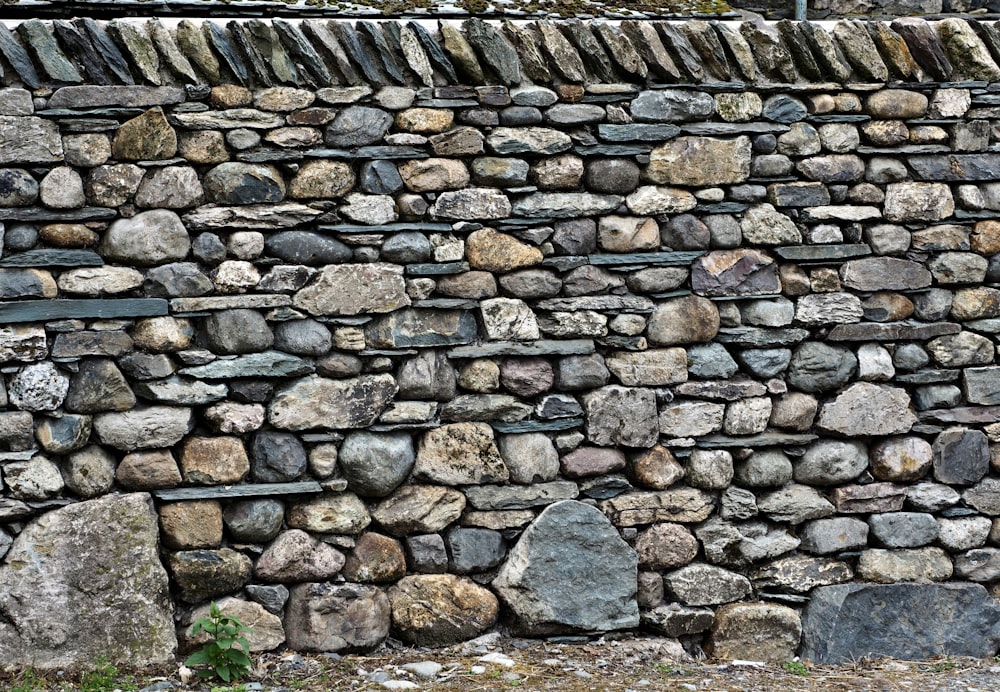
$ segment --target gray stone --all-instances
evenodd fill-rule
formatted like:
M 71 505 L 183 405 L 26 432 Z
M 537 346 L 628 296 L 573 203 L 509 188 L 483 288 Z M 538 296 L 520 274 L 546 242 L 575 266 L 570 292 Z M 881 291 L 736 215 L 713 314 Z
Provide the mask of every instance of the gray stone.
M 775 521 L 797 524 L 813 519 L 823 518 L 832 515 L 835 510 L 834 506 L 812 487 L 792 483 L 780 489 L 758 495 L 758 508 L 762 514 Z
M 280 501 L 272 499 L 251 499 L 234 502 L 226 507 L 223 513 L 223 519 L 226 529 L 231 537 L 236 541 L 246 543 L 265 543 L 275 538 L 281 529 L 284 518 L 284 507 Z
M 680 137 L 652 150 L 646 172 L 651 181 L 658 184 L 704 186 L 740 183 L 746 180 L 750 173 L 751 145 L 749 137 L 741 136 L 730 141 L 705 137 Z
M 88 665 L 101 656 L 113 664 L 162 665 L 174 660 L 176 644 L 167 576 L 157 555 L 158 529 L 155 513 L 147 495 L 129 494 L 82 502 L 46 514 L 46 521 L 29 524 L 18 536 L 6 557 L 9 566 L 23 560 L 25 567 L 19 570 L 6 565 L 0 574 L 5 600 L 5 620 L 0 629 L 4 666 L 28 665 L 43 670 Z M 113 571 L 99 567 L 109 561 L 118 564 Z M 86 593 L 69 585 L 87 582 Z M 86 555 L 80 555 L 79 546 L 88 545 Z M 50 594 L 48 598 L 37 598 L 38 593 Z M 41 553 L 36 551 L 43 545 L 48 547 Z
M 313 428 L 336 429 L 366 427 L 378 417 L 397 391 L 397 386 L 391 375 L 377 374 L 342 380 L 334 380 L 313 376 L 293 381 L 277 391 L 269 406 L 269 420 L 275 427 L 290 430 L 301 430 Z
M 341 111 L 325 130 L 325 140 L 327 145 L 333 147 L 357 147 L 380 142 L 393 122 L 392 115 L 382 110 L 360 106 L 352 106 Z
M 258 311 L 247 309 L 233 309 L 214 313 L 206 320 L 205 329 L 209 348 L 220 354 L 241 354 L 265 351 L 271 348 L 274 338 L 264 318 Z
M 11 496 L 19 500 L 30 501 L 42 501 L 56 497 L 64 490 L 64 482 L 58 466 L 44 456 L 37 455 L 26 461 L 11 462 L 4 466 L 4 480 Z
M 0 170 L 0 207 L 14 207 L 30 205 L 37 200 L 39 192 L 39 186 L 37 182 L 28 171 L 21 169 L 8 168 Z
M 989 469 L 990 452 L 987 438 L 981 431 L 962 428 L 951 428 L 941 433 L 936 437 L 932 446 L 934 475 L 939 482 L 957 485 L 973 485 L 982 479 Z
M 840 279 L 845 286 L 861 291 L 880 291 L 911 290 L 930 286 L 932 279 L 931 273 L 917 262 L 896 258 L 882 257 L 851 260 L 845 263 L 840 270 Z
M 295 585 L 290 589 L 285 618 L 288 647 L 298 651 L 369 651 L 380 645 L 390 633 L 391 609 L 389 599 L 383 591 L 375 587 L 355 584 L 304 583 Z
M 332 345 L 332 337 L 329 329 L 321 323 L 310 319 L 281 322 L 274 329 L 274 347 L 278 350 L 299 355 L 314 356 L 323 356 L 329 351 Z
M 59 161 L 63 155 L 63 147 L 57 125 L 52 121 L 32 116 L 14 116 L 2 115 L 0 119 L 0 130 L 5 134 L 0 143 L 0 164 L 26 164 L 53 163 Z
M 291 581 L 298 582 L 322 579 L 331 579 L 344 567 L 345 557 L 333 547 L 314 538 L 304 531 L 297 529 L 291 529 L 280 533 L 259 557 L 255 566 L 256 576 L 265 581 Z
M 853 480 L 866 470 L 868 463 L 867 449 L 860 442 L 847 442 L 824 440 L 810 446 L 795 467 L 794 477 L 797 482 L 813 485 L 835 485 Z
M 574 501 L 566 501 L 550 505 L 525 531 L 510 553 L 493 585 L 512 612 L 517 630 L 529 634 L 544 634 L 579 631 L 605 631 L 638 626 L 639 616 L 635 596 L 637 559 L 633 550 L 627 546 L 607 519 L 595 509 Z M 598 550 L 603 558 L 584 573 L 576 569 L 576 553 L 589 554 Z M 553 561 L 552 555 L 563 556 Z
M 869 527 L 867 523 L 861 520 L 847 517 L 837 517 L 828 519 L 820 519 L 806 523 L 799 531 L 802 549 L 811 553 L 823 555 L 853 550 L 867 546 Z
M 912 660 L 924 660 L 939 656 L 991 656 L 997 647 L 997 606 L 982 586 L 969 584 L 904 584 L 882 585 L 847 584 L 821 587 L 815 590 L 803 615 L 803 657 L 817 662 L 839 664 L 867 656 L 881 656 Z M 918 630 L 922 636 L 912 636 Z
M 409 305 L 410 301 L 405 292 L 405 283 L 402 276 L 402 266 L 376 263 L 372 264 L 354 264 L 324 267 L 316 280 L 296 294 L 294 301 L 295 306 L 315 315 L 353 315 L 368 312 L 390 312 L 400 307 Z
M 717 605 L 742 599 L 751 592 L 751 583 L 742 575 L 711 565 L 695 563 L 664 575 L 664 584 L 678 601 L 687 606 L 696 606 Z
M 937 538 L 939 531 L 938 525 L 933 515 L 928 513 L 906 512 L 891 512 L 879 514 L 873 514 L 869 519 L 871 534 L 881 545 L 887 548 L 914 548 L 929 544 Z
M 192 430 L 193 424 L 193 417 L 191 409 L 159 406 L 151 406 L 118 413 L 103 413 L 94 417 L 93 426 L 98 441 L 114 448 L 126 451 L 172 447 Z
M 655 443 L 658 432 L 655 398 L 650 391 L 645 389 L 614 386 L 608 386 L 590 393 L 584 396 L 584 406 L 587 413 L 587 436 L 590 441 L 599 445 L 622 445 L 636 447 L 648 447 Z
M 82 362 L 78 372 L 73 375 L 66 397 L 65 404 L 67 410 L 82 413 L 95 413 L 103 411 L 126 411 L 135 405 L 136 397 L 125 378 L 112 360 L 106 359 L 89 359 Z
M 847 563 L 836 560 L 803 556 L 793 556 L 780 559 L 756 570 L 753 575 L 754 586 L 758 589 L 776 589 L 783 592 L 806 594 L 816 587 L 841 583 L 852 580 L 853 573 Z
M 47 361 L 25 366 L 19 369 L 8 383 L 7 393 L 11 404 L 22 410 L 29 411 L 53 411 L 61 406 L 67 394 L 70 382 L 69 378 L 52 363 Z
M 127 219 L 116 220 L 103 235 L 100 251 L 105 258 L 142 266 L 163 264 L 170 261 L 184 260 L 191 246 L 187 231 L 177 214 L 168 210 L 151 210 Z
M 401 433 L 385 433 L 353 432 L 346 437 L 339 450 L 338 457 L 338 464 L 351 489 L 363 496 L 386 497 L 407 478 L 414 465 L 415 457 L 412 441 L 409 435 Z
M 907 433 L 916 422 L 916 417 L 910 409 L 910 397 L 904 389 L 862 382 L 852 384 L 830 402 L 823 405 L 817 425 L 821 428 L 848 436 L 872 435 L 879 436 Z
M 350 248 L 338 240 L 330 237 L 306 231 L 284 231 L 268 237 L 265 244 L 268 254 L 275 256 L 283 260 L 297 264 L 312 266 L 317 266 L 343 263 L 350 259 L 352 254 Z
M 254 437 L 252 448 L 252 464 L 251 469 L 253 477 L 257 482 L 268 483 L 278 483 L 291 481 L 300 477 L 306 470 L 307 461 L 305 449 L 294 435 L 272 431 L 258 432 Z
M 36 428 L 35 435 L 43 450 L 52 454 L 65 454 L 84 447 L 89 439 L 92 429 L 92 420 L 89 416 L 65 414 L 60 418 L 46 418 L 40 421 Z
M 449 556 L 449 568 L 451 572 L 459 574 L 481 573 L 498 565 L 503 561 L 506 554 L 506 544 L 500 532 L 482 528 L 454 528 L 446 534 L 445 538 Z
M 808 342 L 798 347 L 793 353 L 787 376 L 790 385 L 805 392 L 816 393 L 840 388 L 852 379 L 857 367 L 857 359 L 850 350 L 817 342 Z
M 634 119 L 639 122 L 680 122 L 703 119 L 712 115 L 715 109 L 715 102 L 709 94 L 677 89 L 643 91 L 631 102 L 630 111 Z

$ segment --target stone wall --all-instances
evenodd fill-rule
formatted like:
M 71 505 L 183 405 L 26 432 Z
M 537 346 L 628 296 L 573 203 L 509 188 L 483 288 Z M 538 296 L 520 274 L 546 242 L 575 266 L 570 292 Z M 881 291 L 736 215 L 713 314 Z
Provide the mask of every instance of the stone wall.
M 84 546 L 98 576 L 121 572 L 123 538 L 97 549 L 94 533 L 62 530 L 91 521 L 121 523 L 140 541 L 145 519 L 157 520 L 179 632 L 213 599 L 255 625 L 254 647 L 334 651 L 372 648 L 390 634 L 410 643 L 436 645 L 467 639 L 497 626 L 535 636 L 644 628 L 721 657 L 838 661 L 874 655 L 994 654 L 999 611 L 989 589 L 1000 577 L 1000 372 L 995 335 L 1000 331 L 999 37 L 994 26 L 963 21 L 817 24 L 485 23 L 475 19 L 434 32 L 415 23 L 247 23 L 24 22 L 12 33 L 0 25 L 5 90 L 0 91 L 0 323 L 3 368 L 0 635 L 6 666 L 70 644 L 53 633 L 51 600 L 123 584 L 44 566 Z M 123 596 L 105 615 L 78 618 L 94 628 L 132 612 Z M 154 559 L 138 601 L 167 586 Z M 141 661 L 134 642 L 110 655 Z M 147 658 L 163 659 L 173 632 Z

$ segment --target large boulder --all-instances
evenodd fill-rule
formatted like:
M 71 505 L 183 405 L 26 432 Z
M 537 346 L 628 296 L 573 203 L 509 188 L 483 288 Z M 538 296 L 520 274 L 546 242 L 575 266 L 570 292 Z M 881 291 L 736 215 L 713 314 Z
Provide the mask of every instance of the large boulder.
M 523 533 L 492 585 L 511 612 L 513 629 L 528 635 L 545 635 L 559 632 L 604 631 L 635 627 L 640 623 L 636 598 L 637 556 L 606 517 L 597 509 L 571 499 L 549 505 Z
M 984 658 L 994 655 L 1000 644 L 1000 606 L 980 584 L 892 584 L 888 585 L 848 584 L 820 587 L 814 590 L 802 617 L 803 639 L 802 658 L 818 663 L 840 664 L 871 656 L 918 660 L 941 656 L 965 656 Z
M 158 527 L 156 514 L 147 494 L 125 494 L 78 503 L 48 513 L 26 527 L 16 538 L 0 570 L 0 668 L 24 668 L 51 669 L 87 666 L 102 657 L 112 663 L 140 667 L 172 662 L 177 645 L 167 575 L 157 554 Z

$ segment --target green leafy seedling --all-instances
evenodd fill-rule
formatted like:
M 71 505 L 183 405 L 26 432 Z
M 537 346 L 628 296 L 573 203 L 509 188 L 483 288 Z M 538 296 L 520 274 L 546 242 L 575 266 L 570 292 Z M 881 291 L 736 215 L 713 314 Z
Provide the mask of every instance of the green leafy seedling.
M 245 635 L 250 631 L 238 618 L 225 615 L 214 601 L 210 605 L 209 616 L 200 618 L 194 623 L 191 632 L 192 637 L 203 631 L 212 639 L 187 659 L 184 664 L 192 667 L 199 666 L 196 670 L 199 677 L 205 679 L 216 677 L 227 683 L 245 676 L 251 671 L 252 663 L 249 657 L 249 643 Z
M 791 660 L 793 661 L 788 661 L 782 664 L 782 668 L 787 672 L 796 675 L 805 676 L 809 676 L 809 670 L 804 664 L 799 661 Z

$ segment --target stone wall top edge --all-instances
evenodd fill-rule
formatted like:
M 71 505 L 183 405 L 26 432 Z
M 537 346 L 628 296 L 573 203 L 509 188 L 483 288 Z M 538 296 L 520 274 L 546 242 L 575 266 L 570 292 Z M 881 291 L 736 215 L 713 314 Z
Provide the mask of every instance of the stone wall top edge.
M 1000 83 L 1000 33 L 996 23 L 956 18 L 933 21 L 912 17 L 888 21 L 792 22 L 740 22 L 702 19 L 677 21 L 635 19 L 619 20 L 490 21 L 474 17 L 459 21 L 373 19 L 231 20 L 95 19 L 0 21 L 0 63 L 3 85 L 47 89 L 78 85 L 109 86 L 211 86 L 235 84 L 253 88 L 288 86 L 318 89 L 347 86 L 436 88 L 453 86 L 602 85 L 662 86 L 685 85 L 717 90 L 769 89 L 782 86 L 827 89 L 850 84 L 936 84 L 958 82 Z

